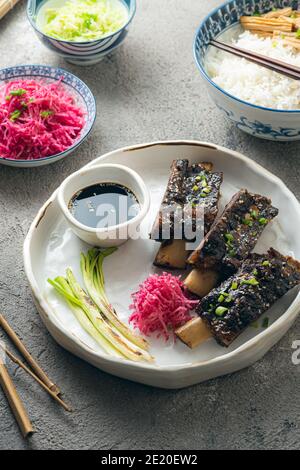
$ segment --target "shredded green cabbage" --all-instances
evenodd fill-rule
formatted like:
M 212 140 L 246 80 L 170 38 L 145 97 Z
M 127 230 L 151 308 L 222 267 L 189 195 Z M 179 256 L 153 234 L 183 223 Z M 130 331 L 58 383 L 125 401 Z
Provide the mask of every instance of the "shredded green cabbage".
M 81 42 L 99 39 L 116 31 L 123 27 L 128 19 L 128 11 L 125 5 L 121 1 L 117 0 L 68 0 L 62 7 L 46 9 L 44 30 L 42 31 L 46 34 L 57 39 L 75 42 Z

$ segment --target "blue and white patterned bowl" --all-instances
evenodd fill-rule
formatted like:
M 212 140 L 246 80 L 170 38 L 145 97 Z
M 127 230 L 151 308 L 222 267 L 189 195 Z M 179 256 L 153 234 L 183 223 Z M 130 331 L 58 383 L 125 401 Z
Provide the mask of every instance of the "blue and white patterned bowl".
M 223 89 L 214 83 L 207 73 L 205 67 L 205 60 L 210 40 L 216 38 L 237 24 L 241 16 L 251 14 L 255 12 L 264 13 L 271 10 L 273 7 L 282 8 L 289 6 L 298 7 L 298 0 L 234 0 L 225 3 L 210 13 L 203 21 L 197 31 L 194 44 L 194 56 L 198 67 L 207 85 L 209 94 L 216 105 L 224 114 L 231 121 L 241 130 L 247 133 L 260 138 L 277 141 L 291 141 L 300 140 L 300 109 L 288 111 L 267 108 L 251 104 L 236 97 L 228 93 Z
M 36 167 L 52 163 L 65 157 L 78 148 L 91 132 L 96 118 L 96 104 L 94 96 L 86 84 L 73 74 L 61 68 L 57 68 L 41 65 L 22 65 L 3 69 L 0 69 L 0 82 L 13 80 L 17 78 L 39 78 L 50 81 L 57 81 L 61 79 L 65 87 L 74 98 L 76 102 L 84 111 L 86 115 L 86 122 L 80 136 L 74 144 L 67 150 L 51 156 L 33 160 L 22 160 L 8 159 L 0 157 L 0 164 L 17 167 L 29 168 Z
M 86 54 L 82 57 L 78 58 L 78 55 L 68 54 L 64 53 L 60 54 L 66 61 L 72 64 L 81 66 L 88 65 L 86 66 L 93 65 L 98 63 L 105 58 L 108 54 L 112 54 L 122 45 L 126 38 L 128 31 L 125 29 L 115 42 L 107 49 L 102 53 L 88 55 Z M 55 52 L 57 52 L 56 49 L 49 45 L 48 47 Z
M 45 0 L 28 0 L 27 9 L 27 16 L 38 37 L 45 46 L 49 49 L 73 64 L 82 66 L 95 64 L 101 61 L 105 56 L 109 54 L 122 44 L 126 38 L 129 27 L 135 15 L 136 9 L 136 0 L 122 0 L 128 8 L 129 12 L 128 22 L 119 30 L 101 39 L 84 42 L 74 42 L 55 39 L 45 34 L 37 27 L 36 20 L 38 10 Z

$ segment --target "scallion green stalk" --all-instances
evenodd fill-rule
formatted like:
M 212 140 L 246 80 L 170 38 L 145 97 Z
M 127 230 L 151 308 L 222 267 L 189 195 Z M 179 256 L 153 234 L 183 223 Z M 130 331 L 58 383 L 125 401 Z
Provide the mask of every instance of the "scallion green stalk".
M 94 249 L 88 251 L 87 255 L 81 254 L 81 269 L 85 285 L 88 293 L 108 321 L 124 336 L 135 345 L 144 350 L 148 350 L 148 344 L 146 340 L 139 335 L 134 333 L 128 326 L 119 319 L 114 309 L 111 305 L 107 297 L 105 289 L 105 284 L 103 270 L 103 262 L 105 258 L 115 252 L 117 248 L 109 248 L 101 251 Z
M 58 277 L 53 280 L 49 279 L 48 281 L 56 290 L 59 293 L 64 297 L 75 316 L 78 321 L 82 327 L 108 354 L 113 355 L 117 357 L 125 357 L 115 348 L 114 348 L 94 326 L 91 322 L 82 308 L 81 303 L 78 299 L 75 298 L 67 280 L 63 277 Z
M 108 323 L 102 313 L 90 297 L 84 291 L 76 280 L 70 267 L 67 271 L 67 280 L 72 290 L 74 295 L 82 304 L 82 308 L 94 326 L 105 338 L 108 341 L 125 356 L 125 357 L 134 361 L 139 361 L 143 360 L 150 361 L 153 360 L 149 353 L 137 347 L 128 341 L 125 337 L 121 335 L 117 329 Z

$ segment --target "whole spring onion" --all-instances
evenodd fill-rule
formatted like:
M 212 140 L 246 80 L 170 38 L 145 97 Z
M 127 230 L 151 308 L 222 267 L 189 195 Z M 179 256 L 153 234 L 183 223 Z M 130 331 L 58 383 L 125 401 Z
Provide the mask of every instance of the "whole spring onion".
M 66 300 L 80 324 L 104 349 L 107 353 L 123 357 L 135 361 L 152 361 L 153 359 L 149 353 L 145 349 L 145 345 L 143 342 L 144 349 L 129 341 L 113 323 L 109 321 L 107 317 L 103 312 L 87 294 L 81 287 L 77 281 L 70 267 L 66 273 L 66 278 L 58 277 L 54 280 L 48 279 L 48 281 Z M 113 252 L 110 250 L 102 253 L 103 258 L 100 267 L 99 275 L 103 280 L 104 286 L 104 280 L 102 268 L 103 259 Z M 104 305 L 109 304 L 106 294 Z M 119 321 L 120 325 L 126 326 Z
M 112 328 L 110 324 L 104 319 L 102 313 L 94 303 L 87 295 L 76 280 L 71 269 L 67 269 L 67 279 L 72 290 L 77 299 L 82 302 L 83 308 L 89 319 L 98 331 L 115 347 L 127 358 L 133 360 L 140 360 L 142 352 L 128 343 L 119 333 L 118 330 Z M 146 356 L 149 356 L 148 352 Z
M 75 316 L 82 327 L 97 343 L 99 343 L 108 354 L 113 355 L 117 357 L 123 357 L 123 355 L 119 353 L 117 349 L 116 349 L 101 335 L 88 318 L 81 306 L 81 303 L 74 297 L 73 292 L 68 282 L 65 278 L 60 276 L 53 280 L 49 280 L 49 283 L 64 297 Z
M 103 251 L 99 251 L 94 249 L 88 251 L 87 255 L 81 254 L 81 269 L 85 285 L 88 293 L 94 302 L 112 325 L 123 335 L 130 341 L 142 349 L 147 350 L 148 348 L 148 344 L 145 339 L 133 332 L 129 327 L 119 320 L 115 311 L 108 299 L 105 290 L 105 284 L 103 272 L 103 262 L 105 258 L 114 252 L 117 248 L 110 248 Z

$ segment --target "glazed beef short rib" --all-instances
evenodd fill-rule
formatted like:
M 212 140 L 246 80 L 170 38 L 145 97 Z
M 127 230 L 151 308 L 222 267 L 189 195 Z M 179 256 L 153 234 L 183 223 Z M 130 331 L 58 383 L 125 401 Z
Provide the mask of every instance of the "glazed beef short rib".
M 300 284 L 300 263 L 292 258 L 284 256 L 271 248 L 266 255 L 251 254 L 247 260 L 243 262 L 237 273 L 228 279 L 202 299 L 197 309 L 198 315 L 202 318 L 217 341 L 221 345 L 227 347 L 252 323 L 256 321 L 265 312 L 279 299 L 295 286 Z
M 185 159 L 182 160 L 174 160 L 172 164 L 170 176 L 165 194 L 162 201 L 160 209 L 155 221 L 150 235 L 151 239 L 161 242 L 170 243 L 175 238 L 174 221 L 178 222 L 181 228 L 180 233 L 180 238 L 185 239 L 185 233 L 191 233 L 183 228 L 187 228 L 186 224 L 190 225 L 190 230 L 195 230 L 196 226 L 196 207 L 203 208 L 204 214 L 204 232 L 207 233 L 215 219 L 218 211 L 218 203 L 220 195 L 220 188 L 223 178 L 222 173 L 212 172 L 213 167 L 212 163 L 207 162 L 203 162 L 189 166 L 189 161 Z M 186 209 L 184 221 L 181 216 L 184 206 Z M 162 227 L 167 227 L 168 237 L 166 237 Z M 174 210 L 174 208 L 178 209 L 179 218 Z
M 224 279 L 236 271 L 243 261 L 254 248 L 260 236 L 267 225 L 278 214 L 278 210 L 271 205 L 271 200 L 261 195 L 249 193 L 247 190 L 243 189 L 236 194 L 225 208 L 222 214 L 213 224 L 210 230 L 197 248 L 188 259 L 188 263 L 198 268 L 205 269 L 215 269 L 221 272 Z

